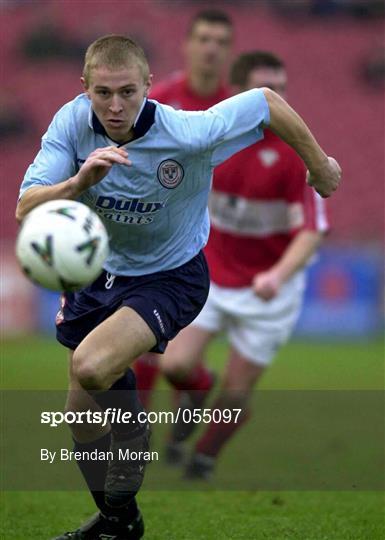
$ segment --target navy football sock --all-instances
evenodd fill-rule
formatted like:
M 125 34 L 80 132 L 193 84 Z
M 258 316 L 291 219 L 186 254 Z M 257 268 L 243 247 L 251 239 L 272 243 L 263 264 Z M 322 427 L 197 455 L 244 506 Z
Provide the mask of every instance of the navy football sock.
M 104 516 L 108 519 L 113 519 L 121 521 L 125 523 L 129 523 L 134 520 L 138 513 L 138 509 L 135 497 L 124 507 L 117 512 L 109 507 L 105 504 L 104 487 L 105 478 L 108 464 L 108 460 L 99 459 L 95 460 L 87 459 L 78 459 L 77 464 L 85 480 L 96 505 Z M 75 440 L 74 443 L 74 451 L 79 452 L 91 452 L 96 450 L 99 452 L 106 452 L 110 450 L 111 434 L 109 433 L 104 436 L 94 441 L 86 443 L 81 443 Z
M 76 461 L 98 508 L 102 511 L 104 510 L 104 483 L 108 464 L 108 460 L 97 460 L 81 459 Z M 81 443 L 75 440 L 74 441 L 74 452 L 91 452 L 96 450 L 99 452 L 105 452 L 109 451 L 111 439 L 111 434 L 109 433 L 96 440 L 86 443 Z
M 138 414 L 143 411 L 143 407 L 140 402 L 136 388 L 136 380 L 134 372 L 129 368 L 124 376 L 115 382 L 108 391 L 93 394 L 93 398 L 103 410 L 111 409 L 109 418 L 114 435 L 125 438 L 131 438 L 136 436 L 143 431 L 144 427 L 143 423 L 139 423 Z M 131 413 L 130 419 L 121 418 L 125 413 Z

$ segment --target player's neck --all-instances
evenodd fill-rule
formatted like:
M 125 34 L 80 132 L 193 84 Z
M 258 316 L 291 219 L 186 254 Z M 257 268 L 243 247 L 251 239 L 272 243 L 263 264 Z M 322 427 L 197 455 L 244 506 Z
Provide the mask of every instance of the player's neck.
M 215 74 L 206 74 L 190 72 L 187 75 L 187 79 L 189 88 L 195 93 L 203 97 L 209 96 L 216 93 L 219 89 L 221 82 L 221 77 Z
M 127 133 L 127 134 L 121 137 L 117 138 L 111 137 L 107 131 L 107 136 L 108 136 L 110 140 L 120 145 L 123 145 L 132 141 L 135 137 L 135 134 L 133 126 Z

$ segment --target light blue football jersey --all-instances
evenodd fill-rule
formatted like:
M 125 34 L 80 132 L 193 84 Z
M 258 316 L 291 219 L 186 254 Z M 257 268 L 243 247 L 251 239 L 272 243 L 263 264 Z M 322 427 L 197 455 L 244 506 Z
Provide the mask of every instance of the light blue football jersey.
M 228 99 L 203 112 L 178 111 L 152 100 L 145 100 L 134 125 L 135 139 L 121 146 L 127 149 L 132 166 L 114 165 L 105 178 L 82 194 L 78 199 L 94 210 L 104 222 L 110 237 L 110 253 L 104 268 L 114 275 L 142 275 L 178 267 L 193 258 L 206 244 L 209 232 L 209 219 L 207 206 L 213 168 L 237 152 L 263 138 L 263 126 L 269 124 L 269 109 L 263 91 L 254 89 Z M 20 196 L 31 187 L 41 185 L 53 185 L 75 175 L 93 149 L 118 144 L 111 141 L 93 111 L 88 97 L 83 93 L 59 110 L 42 139 L 41 150 L 27 171 L 20 190 Z

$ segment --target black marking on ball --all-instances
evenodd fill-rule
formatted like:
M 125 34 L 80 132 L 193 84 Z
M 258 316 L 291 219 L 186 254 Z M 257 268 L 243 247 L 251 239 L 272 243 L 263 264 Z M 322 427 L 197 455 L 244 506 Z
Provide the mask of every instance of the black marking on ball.
M 93 215 L 90 213 L 86 218 L 84 223 L 83 226 L 83 230 L 88 234 L 90 234 L 93 226 Z
M 55 213 L 66 217 L 74 221 L 76 220 L 76 216 L 70 213 L 72 211 L 76 209 L 73 207 L 61 207 L 63 208 L 53 209 L 55 210 L 50 210 L 49 213 Z
M 101 240 L 100 237 L 95 237 L 75 247 L 77 248 L 74 249 L 80 253 L 84 252 L 88 252 L 88 256 L 86 260 L 86 264 L 89 266 L 91 265 L 94 259 Z
M 45 239 L 45 245 L 38 244 L 37 242 L 31 242 L 31 248 L 38 254 L 45 264 L 53 268 L 53 235 L 47 235 Z

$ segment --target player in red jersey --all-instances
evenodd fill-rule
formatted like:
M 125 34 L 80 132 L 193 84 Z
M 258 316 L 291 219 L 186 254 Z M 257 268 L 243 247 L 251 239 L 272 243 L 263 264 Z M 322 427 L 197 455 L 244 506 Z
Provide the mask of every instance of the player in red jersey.
M 238 421 L 216 423 L 211 421 L 198 441 L 186 471 L 188 477 L 207 478 L 211 473 L 217 456 L 223 446 L 249 416 L 248 406 L 254 386 L 273 359 L 281 345 L 288 340 L 299 314 L 305 283 L 305 267 L 315 252 L 328 228 L 328 223 L 323 200 L 306 185 L 305 165 L 292 149 L 267 129 L 264 140 L 238 153 L 215 169 L 210 203 L 211 233 L 205 252 L 209 265 L 211 277 L 211 290 L 206 304 L 199 316 L 172 341 L 160 364 L 168 379 L 180 388 L 189 388 L 186 382 L 198 376 L 195 366 L 202 362 L 208 344 L 218 332 L 225 331 L 230 343 L 230 352 L 219 395 L 211 409 L 242 409 Z M 256 87 L 267 86 L 285 97 L 287 76 L 283 62 L 271 53 L 258 51 L 241 55 L 232 67 L 231 82 L 241 91 Z M 176 461 L 182 457 L 182 446 L 195 424 L 184 425 L 177 424 L 174 428 L 168 450 L 169 457 Z M 197 394 L 193 392 L 185 392 L 185 398 L 193 404 Z
M 189 31 L 184 46 L 186 65 L 185 71 L 177 71 L 163 81 L 153 86 L 150 97 L 162 103 L 170 105 L 177 109 L 190 110 L 204 110 L 231 96 L 230 90 L 223 82 L 225 68 L 229 61 L 233 31 L 232 22 L 226 13 L 216 10 L 206 10 L 197 13 L 191 22 Z M 143 404 L 148 407 L 150 395 L 159 373 L 157 355 L 149 353 L 141 357 L 135 364 L 135 369 L 137 384 Z M 213 382 L 210 374 L 202 367 L 197 369 L 193 379 L 189 384 L 189 389 L 200 390 L 206 390 L 211 388 Z
M 230 96 L 230 91 L 223 83 L 224 72 L 229 61 L 233 32 L 231 19 L 225 13 L 215 10 L 206 10 L 198 13 L 193 19 L 183 48 L 186 64 L 185 70 L 176 72 L 163 81 L 153 86 L 150 97 L 162 103 L 170 105 L 177 109 L 192 110 L 205 110 Z

